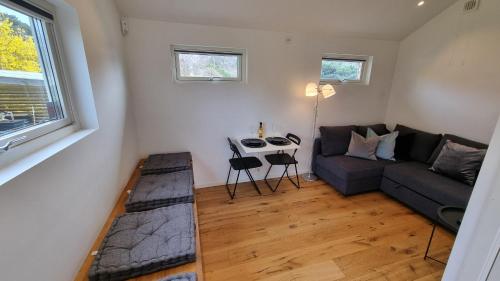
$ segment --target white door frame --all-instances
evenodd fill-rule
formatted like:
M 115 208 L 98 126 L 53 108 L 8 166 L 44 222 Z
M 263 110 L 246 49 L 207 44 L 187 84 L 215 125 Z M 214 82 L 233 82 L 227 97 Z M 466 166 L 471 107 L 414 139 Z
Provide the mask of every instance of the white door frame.
M 479 278 L 479 280 L 487 280 L 488 277 L 493 268 L 495 262 L 498 256 L 500 249 L 500 228 L 495 238 L 495 240 L 489 252 L 486 260 L 482 270 L 481 271 Z

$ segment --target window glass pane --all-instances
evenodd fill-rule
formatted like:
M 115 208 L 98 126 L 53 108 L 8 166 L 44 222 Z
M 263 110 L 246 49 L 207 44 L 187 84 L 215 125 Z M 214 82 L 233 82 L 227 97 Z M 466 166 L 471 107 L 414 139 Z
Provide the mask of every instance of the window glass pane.
M 50 47 L 46 33 L 46 23 L 42 21 L 7 7 L 0 5 L 0 137 L 7 135 L 16 131 L 56 120 L 63 119 L 64 115 L 56 73 L 51 57 Z
M 178 53 L 178 64 L 180 77 L 195 78 L 220 78 L 239 79 L 239 64 L 240 62 L 239 55 L 227 54 L 217 54 L 195 53 Z
M 321 80 L 357 81 L 361 80 L 362 72 L 363 65 L 364 61 L 335 60 L 334 60 L 334 59 L 322 59 Z

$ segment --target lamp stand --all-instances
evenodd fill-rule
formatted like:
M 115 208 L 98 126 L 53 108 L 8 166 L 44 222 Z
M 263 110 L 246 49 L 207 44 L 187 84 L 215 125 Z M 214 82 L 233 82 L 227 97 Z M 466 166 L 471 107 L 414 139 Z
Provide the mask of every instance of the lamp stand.
M 319 100 L 319 92 L 317 96 L 316 94 L 316 101 L 314 113 L 314 118 L 312 132 L 312 142 L 314 148 L 315 137 L 316 133 L 316 128 L 318 112 Z M 311 153 L 310 168 L 310 172 L 303 174 L 303 179 L 308 182 L 316 181 L 318 179 L 316 175 L 312 172 L 312 168 L 313 162 L 312 164 L 313 158 Z

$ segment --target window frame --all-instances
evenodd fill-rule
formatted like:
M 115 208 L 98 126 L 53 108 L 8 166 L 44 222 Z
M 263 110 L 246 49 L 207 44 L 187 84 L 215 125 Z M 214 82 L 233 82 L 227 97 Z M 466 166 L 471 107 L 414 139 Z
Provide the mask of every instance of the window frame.
M 324 54 L 321 59 L 320 80 L 320 84 L 334 84 L 338 85 L 345 84 L 352 84 L 369 85 L 370 81 L 373 61 L 373 56 L 361 55 L 332 54 Z M 322 66 L 324 60 L 331 61 L 341 61 L 362 62 L 361 74 L 359 80 L 348 80 L 328 79 L 324 79 L 321 75 L 323 69 Z
M 40 57 L 45 55 L 49 60 L 49 64 L 52 68 L 54 79 L 53 84 L 58 95 L 61 107 L 64 117 L 58 120 L 50 121 L 40 124 L 22 129 L 0 137 L 0 147 L 13 140 L 9 150 L 15 147 L 49 134 L 61 129 L 76 124 L 76 118 L 71 100 L 71 95 L 64 69 L 63 57 L 61 51 L 60 37 L 56 24 L 55 10 L 51 4 L 43 0 L 28 0 L 19 1 L 27 4 L 26 6 L 6 0 L 0 0 L 0 4 L 14 10 L 45 22 L 40 27 L 33 29 L 37 36 L 33 36 L 38 48 L 39 53 L 42 47 L 46 47 L 47 54 L 38 53 Z M 47 70 L 42 65 L 43 69 L 42 73 L 45 83 L 49 80 L 45 72 Z M 38 13 L 28 8 L 30 5 L 35 9 L 39 9 Z M 53 16 L 53 18 L 46 17 L 43 13 Z M 7 151 L 0 151 L 0 155 L 5 152 Z M 43 42 L 41 36 L 44 35 Z
M 178 45 L 172 45 L 171 50 L 173 61 L 173 73 L 174 81 L 179 82 L 246 82 L 246 50 L 242 49 L 229 48 L 213 47 L 192 46 Z M 180 71 L 179 58 L 179 54 L 201 54 L 199 55 L 208 54 L 222 56 L 227 56 L 229 55 L 237 57 L 238 69 L 238 76 L 234 78 L 214 77 L 189 77 L 181 76 Z

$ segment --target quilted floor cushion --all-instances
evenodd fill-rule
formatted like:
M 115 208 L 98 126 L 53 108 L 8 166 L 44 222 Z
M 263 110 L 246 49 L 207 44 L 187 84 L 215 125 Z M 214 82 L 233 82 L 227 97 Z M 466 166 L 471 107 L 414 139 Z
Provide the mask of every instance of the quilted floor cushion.
M 192 158 L 190 152 L 182 152 L 180 153 L 156 154 L 151 155 L 146 159 L 141 172 L 142 175 L 167 173 L 189 169 L 191 169 Z
M 193 177 L 192 170 L 185 170 L 166 174 L 150 175 L 141 176 L 130 194 L 125 206 L 127 212 L 133 212 L 149 210 L 181 203 L 194 203 L 193 188 Z
M 124 214 L 114 220 L 110 229 L 103 241 L 89 272 L 89 281 L 114 280 L 123 280 L 191 262 L 196 260 L 195 227 L 192 204 L 181 204 L 148 211 Z
M 159 281 L 195 281 L 197 280 L 196 275 L 195 273 L 185 273 L 183 274 L 176 275 L 174 276 L 170 276 L 164 279 L 158 280 Z

